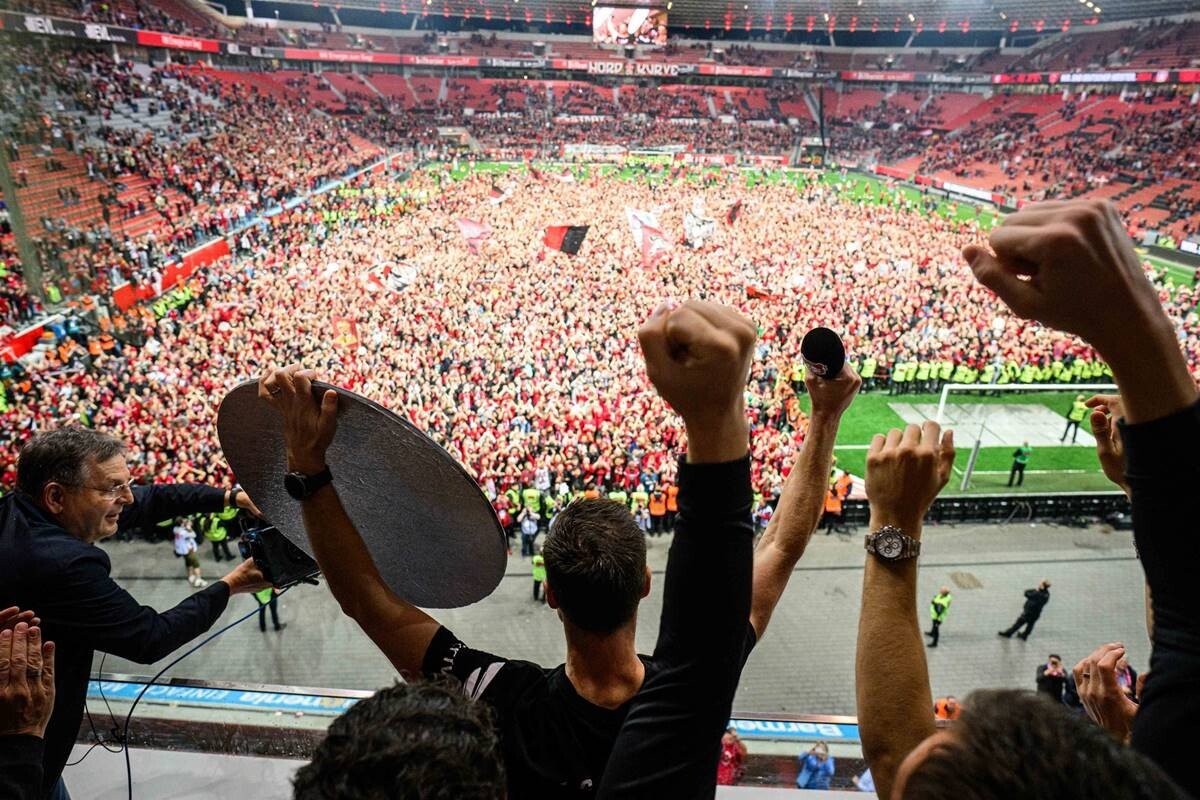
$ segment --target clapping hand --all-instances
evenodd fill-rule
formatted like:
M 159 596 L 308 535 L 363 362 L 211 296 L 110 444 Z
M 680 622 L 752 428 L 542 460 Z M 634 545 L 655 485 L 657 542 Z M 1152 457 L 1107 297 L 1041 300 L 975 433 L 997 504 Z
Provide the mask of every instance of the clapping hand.
M 1116 671 L 1117 662 L 1125 655 L 1125 647 L 1119 643 L 1108 643 L 1099 647 L 1075 666 L 1073 673 L 1079 698 L 1091 719 L 1124 743 L 1129 739 L 1138 705 L 1131 700 L 1118 683 Z
M 930 505 L 948 481 L 955 456 L 952 430 L 942 434 L 937 422 L 927 421 L 921 427 L 910 423 L 903 432 L 893 428 L 886 436 L 876 433 L 869 449 L 867 459 L 866 491 L 871 508 L 871 518 L 887 524 L 898 524 L 907 531 L 916 531 Z
M 0 609 L 0 630 L 7 629 L 15 627 L 18 623 L 24 622 L 31 626 L 38 626 L 41 620 L 35 617 L 33 611 L 21 611 L 18 607 L 14 606 L 6 609 Z
M 14 628 L 0 631 L 0 735 L 30 735 L 43 738 L 53 708 L 55 696 L 55 645 L 51 642 L 42 642 L 40 628 L 19 621 Z
M 1074 200 L 1034 203 L 1009 216 L 989 234 L 992 252 L 978 245 L 968 245 L 962 252 L 978 281 L 996 293 L 1017 315 L 1075 334 L 1101 349 L 1128 337 L 1131 323 L 1167 321 L 1154 289 L 1144 273 L 1116 207 L 1106 201 Z

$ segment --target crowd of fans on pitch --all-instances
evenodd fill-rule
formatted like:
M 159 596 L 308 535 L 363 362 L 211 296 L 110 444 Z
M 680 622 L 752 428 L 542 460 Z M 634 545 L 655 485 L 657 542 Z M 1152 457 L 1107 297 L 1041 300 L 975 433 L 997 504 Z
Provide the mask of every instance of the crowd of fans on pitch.
M 733 172 L 696 181 L 659 172 L 653 180 L 518 172 L 494 179 L 482 174 L 454 183 L 441 172 L 417 172 L 404 182 L 381 175 L 317 197 L 238 237 L 235 255 L 220 261 L 190 293 L 190 303 L 112 317 L 109 328 L 146 342 L 78 356 L 66 374 L 10 376 L 6 425 L 10 447 L 52 421 L 76 417 L 145 444 L 139 478 L 188 480 L 225 477 L 216 437 L 204 436 L 221 397 L 230 387 L 279 360 L 311 363 L 331 380 L 386 403 L 443 444 L 495 494 L 512 485 L 528 486 L 539 468 L 557 485 L 629 490 L 646 479 L 670 481 L 681 432 L 637 368 L 637 342 L 610 332 L 633 330 L 645 297 L 666 293 L 705 295 L 752 312 L 763 327 L 749 387 L 756 492 L 777 494 L 806 425 L 800 402 L 799 338 L 818 323 L 838 329 L 871 385 L 886 386 L 889 370 L 900 363 L 933 365 L 918 388 L 931 389 L 954 374 L 940 365 L 978 369 L 1094 363 L 1094 352 L 1069 336 L 1015 319 L 971 279 L 958 262 L 959 248 L 979 235 L 977 225 L 923 213 L 885 190 L 864 200 L 825 184 L 760 183 L 752 186 Z M 627 223 L 625 207 L 653 210 L 673 240 L 697 204 L 718 221 L 714 238 L 696 250 L 678 241 L 666 257 L 647 269 Z M 1200 333 L 1192 288 L 1159 286 L 1193 369 L 1200 365 Z M 578 256 L 546 251 L 536 233 L 548 223 L 592 225 Z M 479 220 L 493 231 L 475 255 L 455 224 L 462 217 Z M 412 284 L 396 292 L 374 280 L 397 264 L 412 266 Z M 740 201 L 742 212 L 732 224 L 722 221 L 727 210 Z M 510 196 L 493 204 L 494 187 Z M 11 454 L 3 467 L 11 479 Z

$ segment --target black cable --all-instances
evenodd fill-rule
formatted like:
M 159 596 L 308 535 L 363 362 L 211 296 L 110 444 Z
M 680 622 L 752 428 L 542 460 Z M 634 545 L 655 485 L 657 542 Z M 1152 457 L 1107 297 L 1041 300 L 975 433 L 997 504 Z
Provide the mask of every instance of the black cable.
M 117 748 L 111 748 L 99 733 L 97 729 L 85 698 L 85 714 L 93 736 L 94 742 L 84 754 L 76 761 L 66 763 L 65 766 L 76 766 L 82 763 L 96 747 L 101 747 L 108 752 L 114 754 L 120 754 L 124 747 L 124 741 L 117 722 L 111 708 L 103 691 L 101 678 L 107 653 L 102 653 L 101 661 L 97 671 L 96 680 L 101 696 L 104 701 L 113 725 L 111 729 L 112 737 L 118 744 Z
M 102 747 L 112 753 L 118 753 L 122 750 L 109 750 L 103 741 L 97 739 L 81 757 L 76 761 L 72 762 L 68 762 L 63 766 L 68 767 L 73 767 L 83 762 L 87 757 L 96 747 Z M 94 736 L 95 734 L 94 728 L 93 730 Z
M 256 607 L 250 612 L 213 633 L 162 668 L 150 681 L 145 684 L 135 699 L 128 712 L 125 721 L 121 740 L 124 745 L 125 762 L 127 777 L 128 799 L 132 800 L 132 777 L 128 738 L 129 727 L 133 712 L 147 690 L 159 680 L 165 672 L 209 642 L 258 613 L 260 609 Z M 276 596 L 283 595 L 290 587 L 277 591 Z
M 120 744 L 124 746 L 124 738 L 117 733 L 119 727 L 114 714 L 108 701 L 104 693 L 101 677 L 103 673 L 103 667 L 107 656 L 107 652 L 103 652 L 97 675 L 97 684 L 100 695 L 110 716 L 110 720 L 113 726 L 112 731 L 114 738 L 117 738 Z

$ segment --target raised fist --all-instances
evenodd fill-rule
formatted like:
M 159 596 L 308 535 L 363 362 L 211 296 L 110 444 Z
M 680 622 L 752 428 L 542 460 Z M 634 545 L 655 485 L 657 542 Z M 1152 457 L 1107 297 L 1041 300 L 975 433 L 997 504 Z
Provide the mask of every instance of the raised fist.
M 661 304 L 639 330 L 639 339 L 646 362 L 648 376 L 659 393 L 684 419 L 689 438 L 689 456 L 692 460 L 731 460 L 745 454 L 747 446 L 747 425 L 744 412 L 744 396 L 757 329 L 748 319 L 731 309 L 708 302 L 692 300 L 680 305 L 669 302 Z M 707 453 L 711 445 L 721 452 Z M 705 451 L 700 459 L 696 449 Z
M 1154 289 L 1144 273 L 1119 214 L 1111 202 L 1095 200 L 1037 202 L 1007 217 L 988 237 L 993 253 L 978 245 L 967 246 L 962 252 L 978 281 L 996 293 L 1015 314 L 1080 336 L 1102 351 L 1129 335 L 1130 327 L 1149 327 L 1149 322 L 1167 321 Z

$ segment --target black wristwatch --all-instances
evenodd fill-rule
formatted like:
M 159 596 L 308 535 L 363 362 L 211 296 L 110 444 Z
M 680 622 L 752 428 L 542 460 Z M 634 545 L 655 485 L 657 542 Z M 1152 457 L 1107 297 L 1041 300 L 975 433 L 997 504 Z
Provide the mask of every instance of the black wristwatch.
M 289 472 L 284 475 L 284 488 L 293 499 L 304 500 L 312 496 L 316 491 L 332 482 L 332 474 L 328 466 L 316 474 L 310 475 L 300 472 Z

